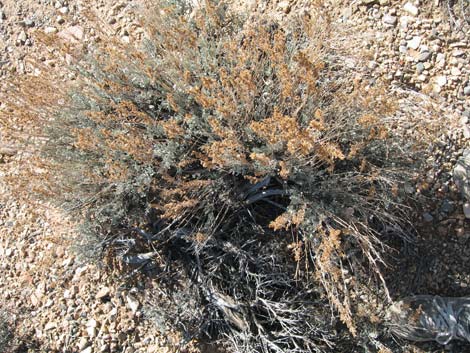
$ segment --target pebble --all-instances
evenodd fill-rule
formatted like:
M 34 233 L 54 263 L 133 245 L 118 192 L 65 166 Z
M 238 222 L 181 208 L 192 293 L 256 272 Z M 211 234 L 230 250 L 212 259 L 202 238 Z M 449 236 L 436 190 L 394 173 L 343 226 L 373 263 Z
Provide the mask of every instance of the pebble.
M 97 300 L 98 299 L 101 299 L 109 295 L 110 291 L 111 290 L 107 287 L 104 287 L 100 289 L 96 295 Z
M 436 56 L 436 62 L 440 63 L 441 65 L 445 65 L 445 55 L 442 53 L 438 53 Z
M 437 85 L 441 86 L 441 87 L 446 85 L 447 81 L 447 77 L 445 75 L 441 75 L 436 77 L 436 81 Z
M 416 50 L 420 45 L 421 41 L 421 37 L 420 36 L 416 36 L 411 39 L 412 40 L 407 41 L 407 47 Z
M 280 1 L 277 6 L 279 10 L 287 14 L 290 11 L 291 7 L 290 1 Z
M 58 36 L 65 40 L 72 42 L 75 42 L 80 41 L 83 39 L 84 33 L 83 27 L 79 26 L 71 26 L 63 30 L 58 33 Z
M 467 87 L 464 87 L 463 91 L 464 95 L 468 95 L 466 96 L 470 95 L 470 86 L 465 86 Z
M 23 22 L 24 26 L 31 28 L 35 26 L 35 24 L 33 20 L 28 18 L 29 19 L 25 19 Z
M 81 351 L 86 348 L 89 344 L 88 340 L 84 337 L 81 337 L 78 343 L 78 349 Z
M 93 349 L 90 345 L 90 347 L 88 347 L 81 351 L 80 353 L 93 353 Z
M 51 330 L 57 327 L 57 324 L 54 322 L 49 322 L 45 325 L 44 330 L 47 331 Z
M 44 32 L 47 34 L 52 34 L 57 33 L 57 28 L 55 27 L 49 27 L 51 26 L 47 27 L 44 30 Z
M 95 319 L 91 319 L 87 322 L 86 326 L 88 327 L 92 327 L 96 328 L 97 326 L 97 321 Z
M 129 307 L 135 315 L 138 309 L 140 304 L 137 300 L 130 296 L 126 296 L 126 299 Z
M 456 67 L 452 67 L 451 70 L 451 74 L 454 76 L 459 76 L 461 73 L 460 69 L 459 69 Z
M 86 329 L 88 337 L 93 338 L 96 336 L 96 328 L 94 327 L 87 327 Z
M 375 61 L 371 61 L 368 63 L 368 67 L 373 70 L 374 69 L 378 66 L 377 62 Z
M 470 203 L 468 202 L 467 202 L 463 204 L 463 212 L 464 214 L 466 219 L 470 219 Z
M 440 208 L 440 210 L 441 212 L 449 214 L 453 212 L 454 208 L 454 206 L 450 201 L 445 199 L 442 204 Z
M 425 70 L 424 64 L 420 62 L 418 64 L 417 62 L 416 69 L 417 73 L 420 74 Z
M 25 43 L 27 39 L 27 35 L 25 31 L 23 29 L 18 36 L 18 40 L 21 44 L 25 44 Z
M 430 58 L 431 54 L 431 53 L 426 51 L 422 53 L 421 53 L 418 58 L 418 61 L 422 62 L 426 61 Z
M 410 2 L 408 2 L 403 6 L 403 10 L 407 12 L 413 16 L 417 16 L 419 11 L 418 12 L 418 8 Z
M 426 212 L 422 214 L 422 217 L 424 221 L 428 223 L 433 221 L 434 217 L 428 212 Z
M 396 16 L 388 15 L 390 14 L 385 14 L 383 17 L 383 21 L 385 24 L 392 25 L 392 26 L 396 25 L 397 21 L 397 17 Z

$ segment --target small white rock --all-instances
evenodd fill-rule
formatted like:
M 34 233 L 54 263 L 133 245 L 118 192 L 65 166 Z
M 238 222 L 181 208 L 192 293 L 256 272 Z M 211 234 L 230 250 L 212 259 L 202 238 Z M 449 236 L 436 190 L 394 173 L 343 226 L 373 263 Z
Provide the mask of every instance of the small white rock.
M 71 26 L 61 31 L 58 35 L 63 39 L 67 41 L 74 42 L 80 41 L 83 39 L 84 35 L 84 31 L 83 27 L 76 25 L 78 26 Z
M 418 12 L 418 8 L 410 2 L 408 2 L 403 6 L 403 10 L 414 16 L 417 16 L 419 11 Z
M 27 39 L 27 35 L 25 31 L 23 29 L 18 36 L 18 41 L 22 43 L 20 44 L 24 44 L 25 43 Z
M 445 54 L 441 53 L 437 53 L 436 57 L 436 61 L 439 62 L 445 62 Z
M 94 327 L 87 327 L 86 329 L 88 336 L 88 337 L 93 338 L 96 336 L 96 328 Z
M 454 76 L 459 76 L 461 73 L 460 69 L 459 69 L 456 67 L 452 67 L 451 70 L 451 74 Z
M 52 34 L 57 33 L 57 28 L 55 27 L 46 27 L 44 30 L 45 33 L 48 34 Z
M 421 41 L 421 37 L 417 36 L 414 36 L 411 40 L 407 41 L 407 47 L 416 50 L 420 45 Z
M 89 327 L 97 327 L 97 321 L 95 319 L 91 319 L 87 322 L 86 326 Z
M 78 343 L 78 349 L 81 351 L 86 348 L 89 344 L 87 339 L 85 337 L 81 337 Z
M 135 299 L 130 296 L 126 296 L 126 299 L 129 307 L 135 315 L 139 307 L 140 303 Z
M 54 322 L 49 322 L 45 325 L 44 330 L 47 331 L 51 330 L 57 327 L 57 324 Z
M 90 345 L 90 347 L 88 347 L 81 351 L 80 353 L 93 353 L 93 349 Z
M 96 295 L 96 298 L 99 299 L 103 298 L 109 295 L 110 291 L 111 290 L 107 287 L 104 287 L 100 289 Z
M 290 1 L 280 1 L 277 6 L 279 10 L 285 13 L 288 13 L 290 9 Z
M 446 85 L 447 81 L 447 77 L 445 75 L 441 75 L 436 77 L 436 81 L 437 85 L 439 85 L 441 87 Z
M 385 14 L 382 19 L 385 24 L 391 25 L 395 25 L 397 22 L 397 18 L 398 17 L 387 14 Z

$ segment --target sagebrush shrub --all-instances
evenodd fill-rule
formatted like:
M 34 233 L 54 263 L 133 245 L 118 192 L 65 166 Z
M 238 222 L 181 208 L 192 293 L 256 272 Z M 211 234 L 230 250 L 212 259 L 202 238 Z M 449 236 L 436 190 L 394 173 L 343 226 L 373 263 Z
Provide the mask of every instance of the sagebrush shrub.
M 184 6 L 162 6 L 146 18 L 147 37 L 141 50 L 109 40 L 92 49 L 77 66 L 78 84 L 70 91 L 69 104 L 46 125 L 49 139 L 47 150 L 61 171 L 60 194 L 85 216 L 88 231 L 95 233 L 106 252 L 130 265 L 139 265 L 156 272 L 167 295 L 173 298 L 168 307 L 160 303 L 161 315 L 174 325 L 184 328 L 188 338 L 205 335 L 212 338 L 227 337 L 239 351 L 324 351 L 332 347 L 335 327 L 324 301 L 329 302 L 353 336 L 357 333 L 350 292 L 369 279 L 368 265 L 380 280 L 384 231 L 392 229 L 398 237 L 406 212 L 402 185 L 418 161 L 416 141 L 405 137 L 402 120 L 394 114 L 394 105 L 380 85 L 365 84 L 342 65 L 342 57 L 328 44 L 333 36 L 328 19 L 320 6 L 316 14 L 299 16 L 287 25 L 257 14 L 248 19 L 229 10 L 228 4 L 209 1 L 189 14 Z
M 0 351 L 5 352 L 9 345 L 12 338 L 12 330 L 11 332 L 10 324 L 8 318 L 8 314 L 5 310 L 1 309 L 0 310 Z

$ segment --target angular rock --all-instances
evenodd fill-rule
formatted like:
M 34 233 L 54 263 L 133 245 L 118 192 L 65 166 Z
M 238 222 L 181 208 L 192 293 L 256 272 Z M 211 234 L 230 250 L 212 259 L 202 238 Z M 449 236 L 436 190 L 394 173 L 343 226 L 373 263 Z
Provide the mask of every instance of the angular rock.
M 51 330 L 57 327 L 57 324 L 54 322 L 49 322 L 45 325 L 44 330 L 47 331 Z
M 451 75 L 455 76 L 459 76 L 461 73 L 460 69 L 456 67 L 452 67 L 451 70 Z
M 418 8 L 410 2 L 408 2 L 403 6 L 403 10 L 407 12 L 413 16 L 417 16 L 419 12 Z
M 465 202 L 467 203 L 464 203 L 463 208 L 463 212 L 465 216 L 466 219 L 470 219 L 470 204 L 469 202 Z
M 127 299 L 128 306 L 134 314 L 136 313 L 140 305 L 139 301 L 138 301 L 134 298 L 133 297 L 128 295 L 127 297 L 126 295 L 126 301 Z
M 385 24 L 392 25 L 392 26 L 396 25 L 397 21 L 397 17 L 396 16 L 388 15 L 390 14 L 385 14 L 382 19 L 382 20 Z
M 55 27 L 49 27 L 51 26 L 47 27 L 44 29 L 44 33 L 48 34 L 52 34 L 57 33 L 57 28 Z
M 426 212 L 422 214 L 422 217 L 424 221 L 428 223 L 433 221 L 434 218 L 433 217 L 429 212 Z
M 101 299 L 109 295 L 110 291 L 111 290 L 107 287 L 104 287 L 100 289 L 96 295 L 97 300 L 98 299 Z
M 419 62 L 416 66 L 416 70 L 418 74 L 421 74 L 425 69 L 424 64 L 420 62 L 420 64 Z
M 423 62 L 427 61 L 430 58 L 431 54 L 430 52 L 426 51 L 424 52 L 422 52 L 418 57 L 418 61 Z
M 447 77 L 445 75 L 441 75 L 436 77 L 436 81 L 437 85 L 439 85 L 441 87 L 446 85 L 447 81 Z
M 70 42 L 78 42 L 82 40 L 84 35 L 84 32 L 83 27 L 79 26 L 72 26 L 63 30 L 58 33 L 58 36 L 63 39 Z
M 461 156 L 457 162 L 453 170 L 453 178 L 454 182 L 458 189 L 461 193 L 464 200 L 470 201 L 470 149 L 466 149 Z
M 421 37 L 419 36 L 414 36 L 411 40 L 407 41 L 407 47 L 416 50 L 420 45 L 421 41 Z
M 23 44 L 25 43 L 27 39 L 27 35 L 25 31 L 21 31 L 17 38 L 20 43 Z

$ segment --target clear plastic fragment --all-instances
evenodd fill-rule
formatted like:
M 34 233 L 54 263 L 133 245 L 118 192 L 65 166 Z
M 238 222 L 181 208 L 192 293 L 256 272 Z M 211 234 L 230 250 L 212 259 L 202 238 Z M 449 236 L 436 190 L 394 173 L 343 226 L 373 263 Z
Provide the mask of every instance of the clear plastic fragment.
M 443 345 L 447 344 L 454 339 L 470 342 L 470 297 L 443 297 L 428 295 L 418 295 L 405 298 L 395 303 L 388 309 L 387 316 L 387 320 L 392 333 L 402 338 L 417 342 L 421 341 L 435 341 Z

